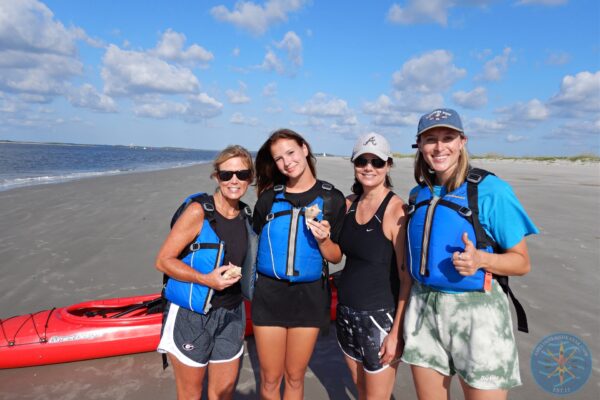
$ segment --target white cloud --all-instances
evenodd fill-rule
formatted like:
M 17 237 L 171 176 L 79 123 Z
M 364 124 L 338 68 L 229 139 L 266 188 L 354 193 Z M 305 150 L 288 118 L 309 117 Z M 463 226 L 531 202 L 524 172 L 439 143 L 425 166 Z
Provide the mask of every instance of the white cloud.
M 184 34 L 175 32 L 169 28 L 162 36 L 154 49 L 148 52 L 163 59 L 171 61 L 187 63 L 196 63 L 204 67 L 214 58 L 213 54 L 197 44 L 193 44 L 184 50 L 184 44 L 186 40 L 186 36 Z
M 387 20 L 393 23 L 402 24 L 431 23 L 430 22 L 439 24 L 443 26 L 447 26 L 448 10 L 454 6 L 454 2 L 449 0 L 429 0 L 425 1 L 419 0 L 409 0 L 406 7 L 402 7 L 394 3 L 387 12 Z
M 142 52 L 121 50 L 117 46 L 110 44 L 103 58 L 103 66 L 101 74 L 105 84 L 105 92 L 110 95 L 132 95 L 150 93 L 175 94 L 196 92 L 199 88 L 199 82 L 190 69 L 170 64 L 150 54 Z
M 199 93 L 199 94 L 188 96 L 189 102 L 189 106 L 186 112 L 187 118 L 193 119 L 197 117 L 201 119 L 213 118 L 221 114 L 224 105 L 217 100 L 205 93 Z
M 518 102 L 510 107 L 499 109 L 498 112 L 507 116 L 504 120 L 513 122 L 524 121 L 542 121 L 548 119 L 550 115 L 550 112 L 544 103 L 537 99 L 533 99 L 525 103 Z
M 259 125 L 259 121 L 257 118 L 253 117 L 249 118 L 244 116 L 242 113 L 237 112 L 231 115 L 230 122 L 234 124 L 241 125 L 255 126 Z
M 68 82 L 72 77 L 82 74 L 83 66 L 77 56 L 76 41 L 88 39 L 84 31 L 79 28 L 65 28 L 61 22 L 55 20 L 52 12 L 42 3 L 32 0 L 0 2 L 0 90 L 16 93 L 24 95 L 23 99 L 29 98 L 33 101 L 50 101 L 52 97 L 66 92 Z
M 600 117 L 595 117 L 597 118 L 588 121 L 576 120 L 571 120 L 558 127 L 543 137 L 547 139 L 562 141 L 571 146 L 580 146 L 582 153 L 592 153 L 598 155 L 600 147 L 600 142 L 599 138 L 600 134 Z
M 139 116 L 160 119 L 178 117 L 188 122 L 197 122 L 218 116 L 222 113 L 223 104 L 205 93 L 186 96 L 188 101 L 184 103 L 164 100 L 159 96 L 145 96 L 134 108 L 134 113 Z
M 584 116 L 590 113 L 596 113 L 600 112 L 600 70 L 594 73 L 586 71 L 582 71 L 574 76 L 570 75 L 565 76 L 561 83 L 560 91 L 550 99 L 549 105 L 555 107 L 558 113 L 565 116 Z
M 502 54 L 495 57 L 491 60 L 485 63 L 482 74 L 476 77 L 476 80 L 493 81 L 497 81 L 501 79 L 503 75 L 507 70 L 510 59 L 510 55 L 512 51 L 510 47 L 504 49 Z
M 555 6 L 565 4 L 569 1 L 567 0 L 520 0 L 515 3 L 518 5 L 536 5 L 551 6 Z
M 422 93 L 432 93 L 444 91 L 454 84 L 457 81 L 466 75 L 466 70 L 456 67 L 453 63 L 453 56 L 449 51 L 443 50 L 435 50 L 414 58 L 406 62 L 399 71 L 394 72 L 392 77 L 394 89 L 404 91 L 416 91 Z
M 163 119 L 170 118 L 174 116 L 181 115 L 185 114 L 187 107 L 185 104 L 181 103 L 166 101 L 160 102 L 139 104 L 134 107 L 133 111 L 136 116 L 152 118 L 159 119 Z
M 461 91 L 455 92 L 452 96 L 453 100 L 459 105 L 466 108 L 473 109 L 481 108 L 485 106 L 488 101 L 486 88 L 482 87 L 478 87 L 469 92 Z
M 476 136 L 493 135 L 503 134 L 507 130 L 507 126 L 503 122 L 495 120 L 489 120 L 477 117 L 476 118 L 468 119 L 465 124 L 465 132 L 468 136 L 472 135 Z
M 235 104 L 241 104 L 248 103 L 252 100 L 250 98 L 246 93 L 247 85 L 243 82 L 239 80 L 239 90 L 237 91 L 230 89 L 226 91 L 226 94 L 230 103 Z
M 366 102 L 363 104 L 362 111 L 366 114 L 375 116 L 371 119 L 373 124 L 379 126 L 415 126 L 418 121 L 418 115 L 412 112 L 408 112 L 405 108 L 399 106 L 389 97 L 385 95 L 381 95 L 373 102 Z
M 352 113 L 351 112 L 345 100 L 334 98 L 324 93 L 318 92 L 302 106 L 298 107 L 294 110 L 296 113 L 306 115 L 318 117 L 344 117 Z
M 285 34 L 283 39 L 275 45 L 279 48 L 282 48 L 286 50 L 288 55 L 288 58 L 293 65 L 297 67 L 302 65 L 302 42 L 300 38 L 294 32 L 290 31 Z
M 273 51 L 269 49 L 265 56 L 262 64 L 258 66 L 258 68 L 269 72 L 273 71 L 279 74 L 283 74 L 285 72 L 284 65 Z
M 270 114 L 278 114 L 283 112 L 283 108 L 279 106 L 270 106 L 266 108 L 265 111 L 266 112 Z
M 116 104 L 112 98 L 104 94 L 100 93 L 90 84 L 83 84 L 81 87 L 72 89 L 68 95 L 68 99 L 73 106 L 92 109 L 93 110 L 103 112 L 116 112 L 117 110 Z
M 269 0 L 262 6 L 249 1 L 238 1 L 235 5 L 234 10 L 230 11 L 223 5 L 216 6 L 211 9 L 211 15 L 219 21 L 231 23 L 239 28 L 247 30 L 256 35 L 261 35 L 265 33 L 271 25 L 287 21 L 288 14 L 299 10 L 306 4 L 306 0 Z
M 386 115 L 391 114 L 394 110 L 394 105 L 392 99 L 386 95 L 381 95 L 373 102 L 365 102 L 362 108 L 363 112 L 367 114 L 378 115 Z
M 508 134 L 506 138 L 506 141 L 510 143 L 513 143 L 522 141 L 526 140 L 526 137 L 517 135 L 509 134 Z
M 277 95 L 277 85 L 275 82 L 271 82 L 264 86 L 264 87 L 262 91 L 262 95 L 265 97 L 272 97 Z

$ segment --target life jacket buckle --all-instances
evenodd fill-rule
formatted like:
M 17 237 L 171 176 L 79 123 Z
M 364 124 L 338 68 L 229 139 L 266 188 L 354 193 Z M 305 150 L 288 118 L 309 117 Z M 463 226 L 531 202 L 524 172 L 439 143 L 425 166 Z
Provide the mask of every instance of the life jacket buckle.
M 189 247 L 190 251 L 193 252 L 200 250 L 201 246 L 200 247 L 200 243 L 194 242 L 196 243 L 192 243 Z
M 407 211 L 408 215 L 412 215 L 415 211 L 416 210 L 416 206 L 414 204 L 410 204 L 409 206 L 408 204 L 408 208 Z
M 205 211 L 210 212 L 214 212 L 215 210 L 214 206 L 211 204 L 207 202 L 203 203 L 202 204 L 202 205 Z
M 458 213 L 464 217 L 469 217 L 472 215 L 472 211 L 467 207 L 462 206 L 458 211 Z
M 274 213 L 269 213 L 266 217 L 266 222 L 268 222 L 274 219 Z
M 469 172 L 466 179 L 468 182 L 476 184 L 480 183 L 484 176 L 475 172 Z

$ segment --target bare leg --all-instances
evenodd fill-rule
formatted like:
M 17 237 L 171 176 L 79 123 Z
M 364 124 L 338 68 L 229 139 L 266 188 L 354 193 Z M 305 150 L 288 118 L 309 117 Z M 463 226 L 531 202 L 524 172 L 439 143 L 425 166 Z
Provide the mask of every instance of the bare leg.
M 287 337 L 285 361 L 285 379 L 284 400 L 302 400 L 304 397 L 304 381 L 305 373 L 317 340 L 319 332 L 319 328 L 305 327 L 298 327 L 287 329 Z
M 169 360 L 174 371 L 177 391 L 177 400 L 198 400 L 201 398 L 203 386 L 202 386 L 204 377 L 206 372 L 206 367 L 191 367 L 184 364 L 175 357 L 168 353 Z
M 240 358 L 236 358 L 235 360 L 224 362 L 210 362 L 208 368 L 208 396 L 209 400 L 232 400 L 239 369 Z
M 397 362 L 385 369 L 375 373 L 364 372 L 365 385 L 366 389 L 366 400 L 389 399 L 391 397 L 395 381 L 398 366 L 399 362 Z
M 418 398 L 421 400 L 450 400 L 450 394 L 449 390 L 452 377 L 443 375 L 433 369 L 415 366 L 413 365 L 411 368 L 414 382 Z
M 283 378 L 286 352 L 286 343 L 287 329 L 282 327 L 264 326 L 254 326 L 253 328 L 260 366 L 260 398 L 266 400 L 280 400 L 280 386 Z
M 359 400 L 363 400 L 366 399 L 365 374 L 365 372 L 363 368 L 363 364 L 351 358 L 344 354 L 345 361 L 349 368 L 354 384 L 356 385 L 359 397 L 358 396 Z
M 470 386 L 461 379 L 460 378 L 460 382 L 463 390 L 464 396 L 466 400 L 506 400 L 508 391 L 500 389 L 491 390 L 487 390 L 477 389 Z

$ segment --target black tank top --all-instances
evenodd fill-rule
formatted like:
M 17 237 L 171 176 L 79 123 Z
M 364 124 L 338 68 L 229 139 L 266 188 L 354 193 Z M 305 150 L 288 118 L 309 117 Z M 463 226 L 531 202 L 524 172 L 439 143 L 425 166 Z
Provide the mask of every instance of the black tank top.
M 220 239 L 225 242 L 225 249 L 223 266 L 230 262 L 237 266 L 241 266 L 247 250 L 247 232 L 245 224 L 245 218 L 243 215 L 244 210 L 241 210 L 239 215 L 232 219 L 226 218 L 216 211 L 214 212 L 215 224 L 215 232 Z M 241 289 L 239 282 L 221 291 L 215 291 L 211 301 L 212 308 L 221 308 L 232 309 L 239 305 L 242 300 Z
M 346 262 L 338 284 L 338 299 L 339 303 L 360 311 L 370 311 L 385 308 L 395 308 L 397 304 L 399 285 L 396 257 L 392 242 L 384 234 L 382 224 L 385 210 L 394 193 L 389 192 L 380 205 L 371 220 L 361 226 L 356 220 L 356 209 L 360 196 L 353 202 L 345 217 L 340 236 L 339 244 L 346 257 Z

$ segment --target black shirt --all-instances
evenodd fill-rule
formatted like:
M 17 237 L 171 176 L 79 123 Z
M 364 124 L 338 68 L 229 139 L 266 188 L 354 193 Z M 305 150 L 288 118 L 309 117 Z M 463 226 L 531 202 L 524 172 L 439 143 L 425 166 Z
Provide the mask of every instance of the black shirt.
M 239 215 L 232 219 L 225 218 L 215 210 L 214 214 L 215 222 L 214 228 L 217 235 L 221 240 L 225 242 L 225 249 L 223 265 L 227 265 L 230 261 L 232 265 L 241 266 L 247 251 L 247 232 L 245 224 L 244 210 L 241 210 Z M 241 289 L 239 282 L 221 291 L 214 291 L 211 303 L 213 308 L 223 307 L 228 309 L 232 309 L 239 305 L 242 300 Z

